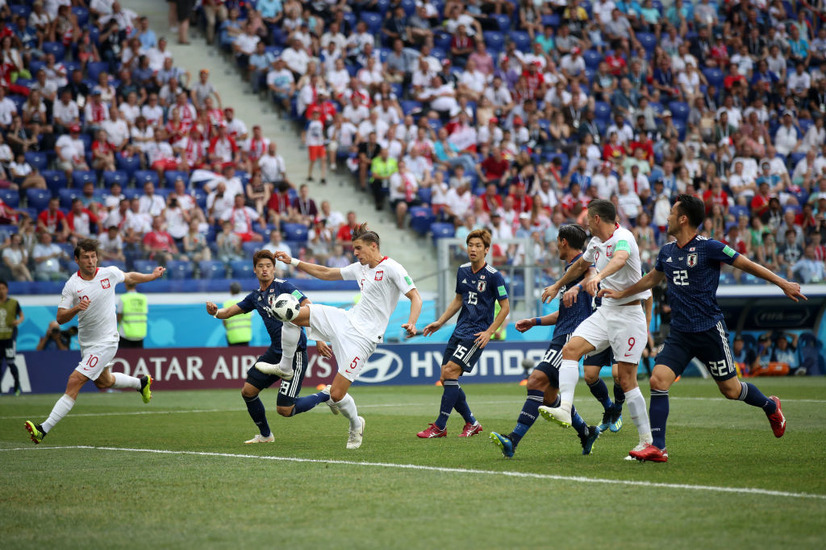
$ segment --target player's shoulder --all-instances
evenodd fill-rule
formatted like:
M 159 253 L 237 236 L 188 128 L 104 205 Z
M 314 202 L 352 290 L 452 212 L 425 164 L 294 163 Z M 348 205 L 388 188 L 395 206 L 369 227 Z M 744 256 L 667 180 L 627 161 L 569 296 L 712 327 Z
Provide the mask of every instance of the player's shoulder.
M 615 241 L 621 240 L 625 240 L 629 238 L 634 239 L 633 233 L 628 229 L 624 227 L 620 226 L 620 227 L 616 228 L 612 236 Z

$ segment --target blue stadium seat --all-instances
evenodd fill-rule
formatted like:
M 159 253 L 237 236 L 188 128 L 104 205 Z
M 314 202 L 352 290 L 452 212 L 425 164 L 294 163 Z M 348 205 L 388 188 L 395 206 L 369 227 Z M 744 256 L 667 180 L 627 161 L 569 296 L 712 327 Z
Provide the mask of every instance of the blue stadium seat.
M 68 184 L 68 180 L 64 172 L 60 170 L 46 170 L 40 173 L 46 181 L 48 187 L 55 195 L 61 188 L 66 188 Z
M 122 187 L 126 187 L 129 181 L 129 177 L 128 173 L 124 171 L 117 170 L 115 171 L 103 171 L 103 183 L 105 188 L 109 189 L 115 182 L 119 183 Z
M 72 181 L 73 187 L 80 189 L 88 182 L 91 182 L 96 185 L 97 183 L 97 173 L 91 170 L 87 171 L 76 170 L 72 172 Z
M 71 204 L 73 199 L 81 196 L 82 193 L 80 189 L 76 188 L 66 188 L 58 190 L 58 195 L 60 199 L 60 208 L 67 210 L 71 208 Z
M 285 223 L 283 226 L 283 230 L 284 240 L 289 241 L 306 241 L 308 237 L 308 227 L 302 224 L 292 223 Z
M 432 187 L 420 187 L 417 192 L 418 197 L 421 202 L 428 206 L 429 206 L 432 199 Z
M 811 119 L 799 119 L 798 121 L 798 125 L 801 133 L 804 135 L 806 134 L 808 130 L 813 124 L 813 120 Z
M 26 190 L 27 202 L 28 206 L 38 211 L 42 211 L 48 207 L 48 203 L 52 195 L 49 190 L 37 189 L 31 188 Z
M 506 32 L 510 29 L 511 19 L 505 14 L 494 14 L 488 17 L 493 19 L 498 27 L 500 32 Z
M 376 0 L 376 9 L 379 14 L 384 19 L 390 6 L 390 0 Z
M 238 260 L 230 262 L 230 267 L 233 278 L 250 278 L 254 276 L 253 268 L 249 260 Z
M 367 24 L 367 29 L 370 34 L 379 35 L 383 22 L 382 16 L 378 13 L 366 11 L 361 13 L 360 19 Z
M 170 279 L 177 280 L 192 279 L 194 274 L 194 267 L 192 262 L 180 260 L 170 260 L 166 266 L 166 270 Z
M 48 158 L 45 152 L 27 152 L 24 154 L 26 162 L 32 166 L 35 169 L 41 173 L 47 169 L 48 162 Z
M 489 53 L 495 57 L 504 50 L 504 36 L 501 32 L 491 31 L 483 31 L 483 39 Z
M 637 32 L 636 35 L 637 39 L 645 50 L 650 58 L 653 54 L 657 44 L 656 36 L 652 33 L 644 32 Z
M 91 80 L 97 83 L 100 72 L 108 71 L 109 67 L 108 62 L 104 61 L 98 62 L 89 62 L 87 65 L 86 76 Z
M 25 17 L 27 21 L 32 10 L 31 6 L 27 5 L 20 5 L 14 4 L 16 5 L 10 5 L 9 8 L 11 13 L 15 18 L 21 16 Z
M 129 187 L 122 188 L 123 195 L 130 200 L 134 198 L 139 198 L 142 194 L 142 190 Z
M 198 206 L 202 209 L 206 209 L 206 201 L 207 195 L 202 190 L 198 189 L 194 189 L 191 193 L 195 200 Z
M 416 4 L 415 0 L 402 0 L 401 5 L 403 8 L 407 17 L 414 15 L 416 10 Z
M 718 68 L 710 68 L 712 67 L 702 69 L 702 72 L 705 77 L 707 81 L 708 85 L 714 86 L 718 91 L 722 89 L 724 81 L 724 74 L 722 70 Z
M 0 199 L 7 205 L 12 208 L 18 208 L 20 203 L 20 198 L 19 194 L 17 190 L 7 189 L 0 189 Z
M 100 267 L 117 267 L 123 271 L 127 271 L 127 268 L 125 262 L 117 260 L 100 260 Z
M 75 6 L 70 9 L 77 19 L 78 26 L 82 29 L 84 29 L 89 20 L 90 16 L 89 10 L 87 8 L 79 6 Z
M 611 117 L 611 107 L 609 103 L 600 101 L 595 101 L 594 108 L 595 115 L 596 119 L 606 122 L 610 121 Z
M 410 114 L 416 114 L 421 112 L 423 106 L 421 102 L 412 100 L 401 100 L 400 103 L 403 113 L 406 116 Z
M 142 259 L 136 259 L 133 263 L 134 270 L 141 273 L 148 274 L 152 273 L 155 267 L 158 265 L 156 261 L 152 260 Z
M 586 50 L 583 54 L 583 58 L 588 69 L 597 70 L 598 67 L 603 58 L 602 54 L 596 50 Z
M 117 154 L 116 159 L 116 165 L 117 169 L 126 173 L 130 179 L 131 179 L 136 171 L 140 169 L 140 159 L 136 156 L 125 157 Z
M 206 260 L 199 262 L 198 266 L 201 279 L 223 279 L 226 275 L 226 267 L 222 262 L 215 260 Z
M 440 238 L 449 238 L 455 236 L 455 229 L 453 223 L 434 223 L 430 225 L 430 230 L 433 235 L 434 245 Z
M 687 127 L 686 129 L 686 123 L 680 120 L 674 120 L 674 127 L 678 130 L 679 134 L 679 141 L 684 141 L 685 139 Z
M 137 170 L 134 174 L 135 182 L 135 186 L 141 189 L 146 182 L 152 182 L 157 189 L 159 186 L 159 181 L 157 173 L 153 170 Z
M 560 16 L 557 14 L 547 14 L 541 16 L 541 22 L 543 26 L 550 26 L 556 31 L 560 24 Z
M 64 45 L 60 42 L 44 42 L 42 48 L 45 53 L 54 55 L 56 62 L 61 62 L 65 56 L 65 49 Z
M 675 121 L 681 121 L 684 123 L 686 122 L 690 112 L 690 109 L 688 104 L 684 102 L 674 101 L 669 103 L 669 108 Z
M 187 172 L 181 171 L 166 171 L 164 175 L 165 186 L 171 189 L 174 188 L 174 183 L 177 178 L 180 177 L 182 178 L 184 183 L 188 186 L 189 182 L 189 176 Z
M 453 36 L 446 32 L 437 31 L 439 32 L 434 33 L 434 47 L 438 47 L 449 52 Z
M 530 36 L 527 32 L 518 30 L 513 30 L 509 32 L 509 37 L 516 45 L 517 50 L 521 51 L 526 53 L 531 51 L 531 43 Z
M 435 221 L 435 217 L 429 207 L 421 206 L 416 206 L 409 209 L 410 217 L 410 227 L 418 234 L 422 236 L 426 235 Z

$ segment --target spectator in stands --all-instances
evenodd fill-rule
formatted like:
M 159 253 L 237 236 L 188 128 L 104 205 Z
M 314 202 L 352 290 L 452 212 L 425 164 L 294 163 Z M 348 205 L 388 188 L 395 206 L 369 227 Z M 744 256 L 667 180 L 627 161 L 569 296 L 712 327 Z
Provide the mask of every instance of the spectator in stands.
M 59 245 L 52 243 L 52 235 L 47 231 L 40 231 L 39 236 L 39 242 L 34 246 L 32 257 L 36 267 L 34 276 L 37 281 L 59 281 L 65 279 L 67 276 L 61 265 L 60 261 L 69 262 L 69 257 L 63 249 Z
M 201 224 L 194 218 L 189 221 L 187 232 L 183 238 L 183 249 L 185 254 L 194 262 L 209 261 L 212 257 L 212 253 L 209 247 L 206 235 L 201 230 Z
M 60 209 L 60 198 L 54 197 L 49 200 L 47 209 L 38 214 L 37 227 L 37 232 L 46 232 L 53 236 L 58 242 L 65 242 L 70 233 L 70 229 L 64 213 Z
M 184 208 L 181 200 L 178 196 L 176 192 L 171 192 L 166 199 L 166 206 L 163 212 L 164 221 L 168 232 L 174 240 L 179 250 L 184 249 L 184 238 L 188 231 L 189 224 L 190 220 L 194 219 L 190 214 L 190 212 Z
M 292 249 L 289 244 L 283 241 L 281 232 L 276 229 L 270 230 L 269 241 L 261 248 L 271 252 L 274 254 L 278 251 L 282 251 L 288 254 L 292 255 Z M 276 265 L 279 275 L 288 276 L 292 275 L 292 267 L 277 261 Z
M 9 246 L 3 249 L 2 254 L 3 265 L 10 271 L 13 280 L 18 281 L 25 281 L 32 282 L 33 278 L 28 268 L 28 254 L 22 243 L 22 239 L 21 234 L 11 234 Z
M 142 246 L 145 257 L 164 265 L 172 260 L 179 260 L 186 261 L 189 259 L 180 252 L 173 237 L 165 230 L 165 221 L 163 216 L 160 215 L 153 217 L 151 230 L 145 234 L 142 240 Z
M 123 239 L 119 232 L 117 225 L 112 225 L 107 228 L 107 231 L 101 233 L 98 237 L 100 244 L 100 248 L 101 260 L 106 261 L 125 262 L 126 258 L 123 252 Z
M 37 351 L 46 350 L 69 350 L 72 342 L 72 338 L 77 335 L 78 329 L 76 325 L 70 327 L 66 330 L 61 330 L 57 321 L 51 321 L 45 335 L 41 337 L 36 347 Z
M 242 242 L 263 242 L 263 237 L 254 231 L 253 223 L 259 219 L 258 213 L 256 211 L 245 204 L 245 198 L 243 194 L 236 194 L 231 208 L 227 210 L 222 214 L 220 219 L 225 220 L 229 220 L 232 224 L 233 232 L 237 234 Z
M 100 129 L 95 132 L 95 139 L 92 143 L 91 149 L 92 155 L 92 169 L 99 170 L 111 171 L 115 170 L 115 153 L 116 147 L 108 141 L 106 130 Z
M 79 198 L 72 199 L 71 208 L 66 218 L 70 231 L 70 240 L 73 242 L 92 237 L 97 234 L 97 225 L 99 221 L 96 215 L 90 210 L 84 207 L 82 200 Z

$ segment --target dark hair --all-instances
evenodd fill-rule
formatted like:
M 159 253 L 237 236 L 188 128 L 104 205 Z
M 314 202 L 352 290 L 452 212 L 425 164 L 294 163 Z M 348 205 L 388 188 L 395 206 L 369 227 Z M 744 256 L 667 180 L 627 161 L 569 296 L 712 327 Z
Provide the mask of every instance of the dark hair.
M 587 235 L 584 229 L 579 224 L 567 224 L 560 227 L 558 231 L 558 240 L 563 240 L 567 241 L 568 245 L 577 250 L 583 250 L 587 236 Z
M 8 288 L 8 284 L 6 280 L 2 279 L 0 279 L 0 286 L 6 286 L 4 287 Z
M 689 223 L 695 229 L 701 226 L 705 217 L 705 206 L 702 200 L 691 195 L 685 194 L 681 194 L 677 197 L 678 209 L 679 215 L 685 215 L 688 217 Z
M 366 222 L 357 226 L 352 232 L 352 241 L 361 240 L 367 243 L 375 243 L 380 249 L 380 239 L 379 235 L 375 232 L 368 229 Z
M 268 250 L 261 249 L 263 250 L 258 250 L 254 253 L 253 258 L 253 266 L 254 268 L 261 259 L 267 259 L 271 261 L 274 266 L 276 263 L 273 253 Z
M 614 222 L 616 219 L 616 208 L 611 201 L 603 199 L 595 199 L 588 203 L 588 210 L 591 215 L 598 216 L 603 220 L 607 222 Z
M 79 259 L 82 252 L 89 252 L 94 251 L 99 256 L 99 241 L 92 239 L 88 238 L 80 240 L 74 250 L 74 258 Z
M 469 244 L 470 240 L 476 238 L 482 240 L 484 248 L 487 250 L 491 244 L 491 233 L 486 229 L 477 229 L 472 231 L 467 235 L 466 240 L 466 244 Z

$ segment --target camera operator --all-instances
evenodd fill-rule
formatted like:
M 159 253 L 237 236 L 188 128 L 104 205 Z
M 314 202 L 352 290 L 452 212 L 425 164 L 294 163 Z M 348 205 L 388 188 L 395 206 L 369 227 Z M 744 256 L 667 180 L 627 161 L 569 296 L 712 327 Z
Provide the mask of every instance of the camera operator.
M 65 330 L 61 330 L 59 324 L 55 321 L 51 321 L 45 335 L 41 337 L 39 342 L 36 347 L 37 351 L 46 350 L 69 350 L 72 338 L 76 336 L 78 331 L 77 326 L 72 326 Z

